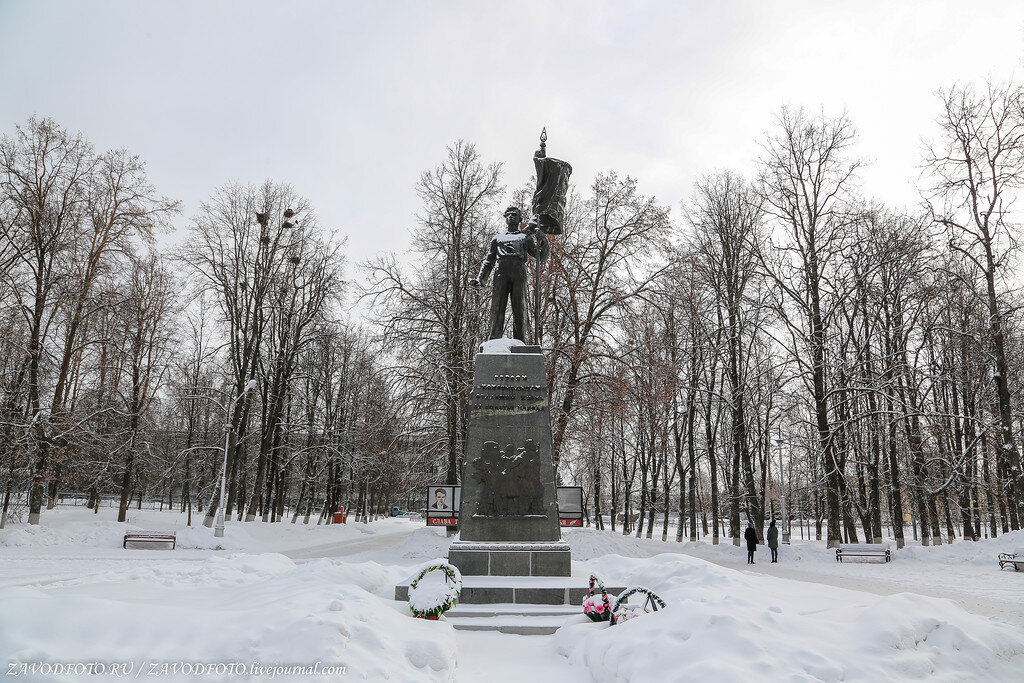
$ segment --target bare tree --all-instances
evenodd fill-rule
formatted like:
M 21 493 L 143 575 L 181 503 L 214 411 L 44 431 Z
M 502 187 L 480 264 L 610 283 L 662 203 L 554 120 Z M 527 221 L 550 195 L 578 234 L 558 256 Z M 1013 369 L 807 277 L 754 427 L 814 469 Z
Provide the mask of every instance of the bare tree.
M 1011 207 L 1024 180 L 1024 89 L 1013 83 L 999 84 L 989 82 L 980 93 L 968 85 L 958 85 L 940 93 L 944 112 L 940 120 L 940 139 L 930 148 L 925 162 L 931 184 L 929 202 L 933 218 L 949 230 L 949 247 L 974 265 L 984 283 L 983 294 L 988 310 L 988 335 L 996 395 L 994 410 L 999 422 L 997 456 L 1000 467 L 1007 472 L 1006 495 L 1011 502 L 1009 511 L 1012 529 L 1020 528 L 1021 507 L 1024 503 L 1024 484 L 1019 453 L 1013 436 L 1014 400 L 1010 390 L 1005 331 L 1008 307 L 1004 299 L 1007 288 L 1007 270 L 1017 253 L 1016 226 L 1011 219 Z
M 245 390 L 246 385 L 257 377 L 260 354 L 266 339 L 270 298 L 284 271 L 289 267 L 288 254 L 294 224 L 285 217 L 285 211 L 304 214 L 309 212 L 308 202 L 297 195 L 290 186 L 267 181 L 258 187 L 229 184 L 215 191 L 208 202 L 203 203 L 191 226 L 189 238 L 178 255 L 179 261 L 198 277 L 196 288 L 213 293 L 227 330 L 227 348 L 232 380 L 231 394 L 232 414 L 228 416 L 228 485 L 226 511 L 230 515 L 235 504 L 244 502 L 244 495 L 239 490 L 239 470 L 244 454 L 244 441 L 248 432 L 254 396 Z M 214 502 L 207 514 L 206 525 L 212 525 Z
M 54 447 L 59 448 L 70 402 L 72 365 L 85 342 L 81 333 L 86 317 L 96 309 L 90 308 L 95 285 L 103 270 L 125 250 L 131 239 L 148 236 L 155 225 L 178 207 L 175 203 L 158 196 L 146 178 L 143 162 L 122 149 L 97 155 L 84 136 L 71 134 L 49 119 L 30 119 L 26 127 L 18 127 L 15 137 L 0 140 L 0 190 L 5 204 L 4 237 L 16 248 L 15 277 L 25 277 L 13 290 L 27 330 L 27 419 L 33 458 L 29 522 L 38 523 Z M 51 398 L 47 403 L 42 395 L 44 374 L 52 375 Z M 43 351 L 55 336 L 56 347 L 49 356 Z M 53 357 L 53 368 L 43 368 L 44 361 Z
M 366 294 L 381 310 L 379 318 L 389 348 L 400 360 L 403 376 L 415 390 L 410 399 L 429 420 L 423 426 L 434 453 L 443 454 L 446 465 L 445 482 L 458 482 L 463 459 L 473 356 L 483 333 L 485 302 L 466 287 L 469 280 L 475 276 L 494 227 L 494 219 L 500 216 L 497 201 L 502 191 L 500 184 L 501 167 L 497 164 L 485 164 L 473 145 L 460 141 L 449 147 L 444 163 L 422 174 L 417 189 L 424 205 L 412 237 L 413 264 L 408 268 L 393 256 L 383 256 L 366 265 L 370 279 Z
M 733 453 L 737 456 L 742 475 L 744 505 L 748 521 L 754 524 L 758 537 L 762 538 L 765 519 L 764 503 L 756 490 L 754 461 L 747 429 L 747 367 L 751 357 L 746 340 L 756 334 L 761 303 L 752 293 L 756 286 L 748 287 L 751 281 L 761 278 L 757 250 L 763 236 L 761 198 L 755 188 L 733 173 L 727 171 L 704 178 L 697 183 L 695 195 L 688 219 L 694 231 L 695 245 L 700 257 L 698 261 L 718 304 L 718 313 L 725 332 L 726 351 L 725 376 L 728 383 Z
M 828 547 L 837 546 L 841 541 L 843 477 L 843 454 L 838 451 L 829 409 L 830 393 L 826 352 L 830 329 L 834 324 L 838 305 L 845 295 L 845 281 L 839 276 L 849 244 L 850 218 L 845 208 L 860 161 L 848 156 L 856 134 L 845 115 L 831 120 L 824 115 L 813 116 L 804 111 L 782 108 L 764 146 L 760 180 L 765 201 L 764 209 L 785 237 L 781 242 L 772 241 L 768 269 L 779 289 L 784 304 L 778 308 L 793 338 L 792 350 L 810 387 L 828 512 Z
M 261 417 L 262 428 L 256 480 L 246 517 L 251 522 L 259 507 L 264 521 L 269 521 L 273 509 L 277 507 L 277 518 L 282 514 L 283 451 L 286 445 L 286 424 L 294 376 L 301 353 L 318 332 L 316 325 L 333 312 L 331 306 L 343 292 L 341 245 L 326 243 L 317 237 L 315 224 L 306 220 L 303 225 L 293 228 L 287 248 L 288 265 L 279 273 L 275 288 L 270 292 L 267 343 L 260 357 L 260 384 L 263 410 Z
M 594 378 L 592 361 L 602 352 L 618 314 L 626 303 L 649 289 L 661 269 L 648 259 L 663 242 L 669 230 L 668 212 L 652 198 L 638 194 L 636 180 L 605 172 L 596 178 L 585 202 L 571 201 L 566 213 L 565 232 L 561 239 L 552 240 L 549 299 L 545 307 L 545 333 L 552 350 L 548 360 L 548 385 L 553 411 L 553 460 L 557 469 L 561 450 L 567 436 L 579 389 Z
M 133 467 L 143 447 L 140 439 L 144 421 L 150 412 L 169 365 L 173 336 L 170 328 L 175 312 L 175 283 L 163 260 L 154 253 L 132 259 L 126 290 L 127 295 L 121 306 L 121 352 L 127 361 L 123 368 L 127 375 L 122 400 L 127 418 L 125 460 L 122 476 L 118 521 L 125 522 L 132 486 Z

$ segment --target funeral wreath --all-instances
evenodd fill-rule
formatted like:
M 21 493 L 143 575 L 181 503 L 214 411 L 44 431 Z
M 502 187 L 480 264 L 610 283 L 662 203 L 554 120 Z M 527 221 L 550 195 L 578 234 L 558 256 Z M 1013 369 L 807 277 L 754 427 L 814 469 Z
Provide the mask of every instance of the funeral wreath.
M 589 588 L 582 605 L 584 612 L 592 621 L 599 622 L 609 621 L 611 614 L 611 607 L 605 585 L 597 576 L 592 574 L 589 580 Z
M 462 590 L 462 578 L 458 569 L 447 563 L 439 563 L 424 567 L 410 585 L 409 592 L 409 605 L 414 617 L 435 620 L 445 612 L 457 605 Z
M 611 625 L 619 624 L 646 613 L 656 611 L 667 606 L 664 600 L 654 592 L 644 587 L 631 587 L 624 591 L 617 599 L 611 613 Z M 627 602 L 631 596 L 644 596 L 644 602 L 631 604 Z

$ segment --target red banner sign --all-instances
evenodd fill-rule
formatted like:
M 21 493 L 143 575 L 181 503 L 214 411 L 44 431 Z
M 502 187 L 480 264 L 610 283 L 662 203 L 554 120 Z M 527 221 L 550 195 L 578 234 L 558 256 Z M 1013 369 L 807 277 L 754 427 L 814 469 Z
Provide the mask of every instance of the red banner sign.
M 561 518 L 559 521 L 561 526 L 574 526 L 583 527 L 583 520 L 578 518 Z
M 428 517 L 425 523 L 429 526 L 435 525 L 440 526 L 458 526 L 458 518 L 454 517 Z

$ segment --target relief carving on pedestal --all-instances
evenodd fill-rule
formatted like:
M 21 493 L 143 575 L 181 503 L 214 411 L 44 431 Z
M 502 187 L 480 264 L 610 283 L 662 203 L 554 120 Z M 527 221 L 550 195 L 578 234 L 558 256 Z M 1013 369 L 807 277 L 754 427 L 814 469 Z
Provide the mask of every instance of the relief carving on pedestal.
M 493 517 L 513 517 L 545 514 L 543 507 L 543 488 L 540 475 L 540 449 L 532 439 L 528 439 L 521 448 L 509 444 L 502 450 L 494 440 L 483 443 L 481 454 L 472 461 L 474 476 L 480 488 L 475 515 Z

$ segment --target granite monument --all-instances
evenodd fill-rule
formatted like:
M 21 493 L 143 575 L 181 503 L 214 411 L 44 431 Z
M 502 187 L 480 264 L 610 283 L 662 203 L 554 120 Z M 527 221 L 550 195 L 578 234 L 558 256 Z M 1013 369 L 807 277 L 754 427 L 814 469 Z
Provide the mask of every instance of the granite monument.
M 534 159 L 538 164 L 538 188 L 534 198 L 534 212 L 524 232 L 521 228 L 522 212 L 514 205 L 504 212 L 508 232 L 493 239 L 479 275 L 469 283 L 479 287 L 494 269 L 490 317 L 490 340 L 483 344 L 475 359 L 473 388 L 470 399 L 466 452 L 463 468 L 459 538 L 450 545 L 449 561 L 467 575 L 570 576 L 570 548 L 561 540 L 552 449 L 546 369 L 541 346 L 525 344 L 525 310 L 528 258 L 544 259 L 549 251 L 545 233 L 560 234 L 568 176 L 572 169 L 567 163 L 545 157 L 546 130 Z M 512 300 L 513 339 L 503 338 L 507 301 Z

